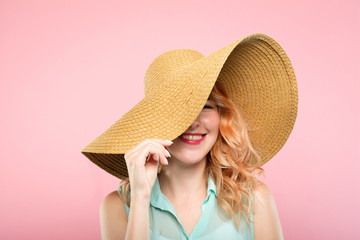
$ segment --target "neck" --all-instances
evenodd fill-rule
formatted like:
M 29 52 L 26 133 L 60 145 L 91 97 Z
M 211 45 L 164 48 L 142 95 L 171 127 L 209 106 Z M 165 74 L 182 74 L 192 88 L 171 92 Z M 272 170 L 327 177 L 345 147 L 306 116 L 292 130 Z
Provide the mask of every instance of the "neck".
M 205 171 L 206 163 L 206 159 L 205 159 L 192 166 L 182 166 L 175 163 L 171 164 L 170 161 L 168 166 L 162 170 L 158 177 L 162 192 L 170 199 L 185 199 L 189 196 L 194 194 L 203 196 L 205 194 L 206 197 L 207 183 L 208 177 Z

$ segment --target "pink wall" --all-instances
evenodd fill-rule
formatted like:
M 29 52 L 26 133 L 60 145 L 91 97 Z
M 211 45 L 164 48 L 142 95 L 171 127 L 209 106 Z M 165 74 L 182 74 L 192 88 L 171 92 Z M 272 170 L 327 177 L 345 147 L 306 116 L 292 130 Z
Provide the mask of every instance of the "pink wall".
M 294 130 L 284 148 L 265 166 L 267 183 L 275 196 L 286 239 L 360 239 L 360 210 L 359 205 L 360 145 L 359 70 L 359 26 L 360 6 L 357 0 L 329 1 L 254 1 L 197 1 L 146 1 L 134 3 L 127 1 L 0 1 L 0 109 L 1 113 L 0 162 L 0 239 L 99 239 L 99 205 L 104 196 L 117 187 L 118 180 L 97 167 L 81 154 L 80 150 L 108 127 L 142 98 L 143 77 L 149 63 L 163 51 L 178 48 L 192 48 L 208 54 L 250 33 L 263 32 L 275 38 L 284 48 L 293 62 L 299 85 L 299 112 Z

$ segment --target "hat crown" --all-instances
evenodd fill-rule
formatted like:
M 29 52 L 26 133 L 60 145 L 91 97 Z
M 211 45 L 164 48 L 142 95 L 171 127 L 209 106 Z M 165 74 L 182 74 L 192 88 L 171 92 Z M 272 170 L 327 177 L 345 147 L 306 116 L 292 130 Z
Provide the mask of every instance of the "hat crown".
M 197 51 L 189 49 L 176 49 L 174 50 L 170 50 L 160 55 L 152 61 L 147 70 L 145 74 L 144 83 L 144 91 L 145 95 L 146 95 L 153 90 L 161 86 L 166 81 L 171 79 L 171 75 L 180 70 L 186 66 L 193 63 L 199 59 L 203 58 L 205 56 Z

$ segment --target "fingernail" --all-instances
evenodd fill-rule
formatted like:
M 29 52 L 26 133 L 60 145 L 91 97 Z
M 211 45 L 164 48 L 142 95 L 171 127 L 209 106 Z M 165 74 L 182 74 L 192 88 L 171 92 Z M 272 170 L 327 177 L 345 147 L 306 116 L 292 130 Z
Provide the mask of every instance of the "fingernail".
M 168 150 L 165 149 L 166 153 L 167 153 L 168 157 L 171 157 L 170 152 L 169 154 Z
M 166 157 L 165 160 L 166 165 L 168 165 L 168 161 Z
M 157 161 L 159 161 L 159 154 L 157 152 L 156 157 Z
M 171 144 L 174 143 L 170 140 L 165 140 L 165 142 L 167 142 Z

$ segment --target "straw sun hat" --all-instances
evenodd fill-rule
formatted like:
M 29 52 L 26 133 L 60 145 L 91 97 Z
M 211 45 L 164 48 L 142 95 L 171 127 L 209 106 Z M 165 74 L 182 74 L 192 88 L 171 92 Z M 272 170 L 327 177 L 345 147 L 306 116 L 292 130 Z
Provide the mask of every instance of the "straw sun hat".
M 293 128 L 297 114 L 298 102 L 298 95 L 296 77 L 290 61 L 283 49 L 275 40 L 264 34 L 258 33 L 249 35 L 226 46 L 206 56 L 194 50 L 186 49 L 179 49 L 167 51 L 156 58 L 147 69 L 145 76 L 145 97 L 111 126 L 80 151 L 100 168 L 121 179 L 128 177 L 124 154 L 143 140 L 149 138 L 158 138 L 172 140 L 181 135 L 193 122 L 198 116 L 207 100 L 216 81 L 220 81 L 227 91 L 232 101 L 237 104 L 250 128 L 249 135 L 254 148 L 260 153 L 263 164 L 272 158 L 282 147 L 288 138 Z

